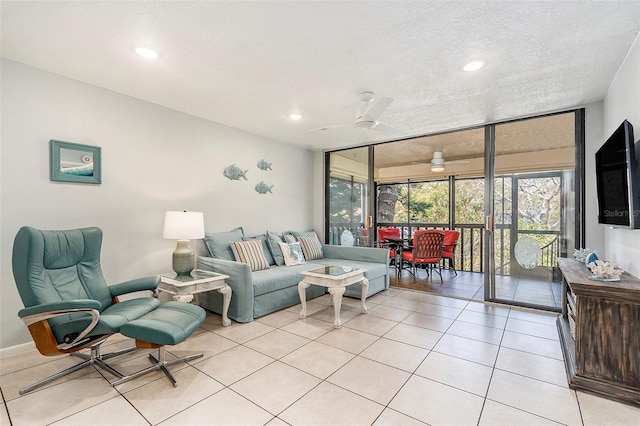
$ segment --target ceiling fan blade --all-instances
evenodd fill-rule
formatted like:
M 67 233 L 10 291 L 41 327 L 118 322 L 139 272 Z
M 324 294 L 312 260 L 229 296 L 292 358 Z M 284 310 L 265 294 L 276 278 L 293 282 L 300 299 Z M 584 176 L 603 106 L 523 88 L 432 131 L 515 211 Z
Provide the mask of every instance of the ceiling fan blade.
M 406 132 L 405 132 L 401 130 L 381 123 L 378 123 L 373 129 L 373 130 L 378 131 L 387 135 L 394 136 L 406 136 Z
M 329 130 L 334 129 L 343 128 L 352 127 L 355 125 L 353 124 L 343 124 L 345 125 L 340 125 L 328 126 L 312 129 L 307 130 L 307 132 L 312 132 Z
M 454 160 L 450 161 L 445 161 L 444 164 L 446 165 L 463 164 L 470 164 L 470 161 L 468 160 Z
M 393 99 L 388 97 L 379 97 L 374 100 L 372 104 L 364 113 L 361 117 L 356 117 L 356 121 L 376 121 L 385 111 L 389 106 L 392 103 Z

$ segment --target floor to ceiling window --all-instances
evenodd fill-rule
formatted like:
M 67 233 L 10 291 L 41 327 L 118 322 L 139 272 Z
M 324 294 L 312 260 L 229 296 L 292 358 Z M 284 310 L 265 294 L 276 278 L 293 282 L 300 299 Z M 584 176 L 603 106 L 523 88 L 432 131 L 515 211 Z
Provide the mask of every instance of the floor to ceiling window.
M 479 291 L 469 289 L 454 295 L 556 310 L 561 304 L 556 256 L 565 256 L 581 243 L 582 210 L 575 205 L 580 196 L 575 191 L 582 186 L 581 166 L 576 160 L 583 144 L 581 127 L 583 110 L 573 111 L 469 129 L 329 153 L 329 190 L 336 193 L 329 196 L 330 214 L 327 229 L 329 240 L 338 244 L 339 222 L 356 234 L 367 234 L 369 244 L 375 244 L 376 229 L 395 226 L 409 240 L 415 230 L 424 228 L 455 229 L 460 232 L 454 268 L 462 274 L 448 276 L 452 288 L 466 280 L 480 286 Z M 339 156 L 358 162 L 362 174 L 346 173 L 338 165 L 347 163 Z M 337 194 L 350 192 L 357 207 L 341 208 L 346 205 Z M 366 202 L 355 201 L 353 185 L 360 185 Z M 351 212 L 353 217 L 340 216 L 338 212 Z M 366 220 L 372 213 L 373 221 Z
M 331 153 L 329 157 L 329 174 L 327 183 L 328 213 L 327 240 L 328 244 L 342 245 L 367 246 L 371 244 L 368 234 L 369 201 L 369 187 L 368 148 L 365 147 Z

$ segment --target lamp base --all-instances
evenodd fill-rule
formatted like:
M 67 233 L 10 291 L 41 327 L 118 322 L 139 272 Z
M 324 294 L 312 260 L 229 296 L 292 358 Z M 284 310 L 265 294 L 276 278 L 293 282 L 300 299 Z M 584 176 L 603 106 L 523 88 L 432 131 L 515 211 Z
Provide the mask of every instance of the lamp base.
M 190 246 L 190 240 L 178 240 L 176 249 L 173 253 L 172 259 L 173 263 L 173 269 L 177 275 L 189 275 L 195 267 L 195 254 L 192 250 Z

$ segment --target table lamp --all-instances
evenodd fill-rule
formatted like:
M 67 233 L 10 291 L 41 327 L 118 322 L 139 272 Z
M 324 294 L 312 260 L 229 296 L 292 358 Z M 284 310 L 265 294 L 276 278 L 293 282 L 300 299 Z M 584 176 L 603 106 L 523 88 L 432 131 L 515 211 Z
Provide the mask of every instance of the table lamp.
M 173 253 L 173 270 L 179 275 L 189 275 L 195 266 L 195 255 L 190 246 L 190 240 L 204 238 L 204 221 L 202 212 L 172 211 L 167 211 L 165 217 L 163 236 L 166 239 L 174 239 L 178 240 L 176 249 Z

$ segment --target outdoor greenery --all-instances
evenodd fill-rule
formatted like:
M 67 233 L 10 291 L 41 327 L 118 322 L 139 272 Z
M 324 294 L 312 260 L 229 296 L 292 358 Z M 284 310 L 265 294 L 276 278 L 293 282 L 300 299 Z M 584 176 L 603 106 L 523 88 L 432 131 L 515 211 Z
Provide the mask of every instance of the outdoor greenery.
M 562 191 L 560 176 L 551 176 L 527 178 L 518 177 L 517 204 L 514 204 L 512 187 L 515 176 L 504 176 L 496 178 L 495 183 L 494 201 L 496 264 L 502 273 L 508 273 L 510 269 L 512 240 L 511 225 L 513 218 L 513 207 L 517 205 L 517 214 L 518 234 L 513 234 L 513 239 L 525 235 L 535 239 L 542 248 L 557 238 L 557 233 L 560 229 L 561 195 Z M 379 186 L 378 219 L 380 223 L 395 223 L 399 225 L 409 225 L 414 229 L 424 226 L 448 228 L 450 207 L 449 202 L 449 181 L 433 181 Z M 459 244 L 462 255 L 457 258 L 466 263 L 458 265 L 461 269 L 478 271 L 482 269 L 482 238 L 481 231 L 484 225 L 484 179 L 461 179 L 455 181 L 455 225 L 462 233 L 463 244 Z M 540 234 L 539 231 L 551 231 L 551 234 Z
M 499 273 L 509 274 L 513 262 L 511 250 L 518 238 L 525 236 L 534 238 L 542 248 L 557 239 L 561 223 L 561 212 L 562 182 L 559 174 L 544 176 L 519 175 L 496 177 L 494 187 L 494 220 L 495 226 L 494 241 L 496 258 L 495 262 Z M 450 217 L 450 188 L 448 179 L 439 181 L 417 182 L 379 185 L 377 196 L 377 222 L 402 227 L 404 236 L 408 236 L 413 230 L 426 227 L 449 228 Z M 461 231 L 456 267 L 462 270 L 482 271 L 484 216 L 484 180 L 480 178 L 454 180 L 455 194 L 455 228 Z M 339 238 L 344 230 L 350 230 L 355 237 L 364 225 L 363 208 L 366 202 L 366 189 L 364 183 L 332 177 L 329 182 L 330 188 L 330 227 L 330 242 L 339 244 Z M 512 222 L 517 223 L 517 234 L 512 227 Z
M 330 203 L 330 223 L 351 223 L 355 222 L 362 223 L 362 208 L 363 202 L 362 198 L 363 192 L 363 184 L 336 178 L 331 178 L 329 182 L 331 202 Z
M 379 222 L 412 223 L 423 223 L 447 226 L 449 222 L 449 181 L 434 181 L 406 184 L 384 185 L 380 186 L 378 207 L 379 206 L 378 216 Z M 456 218 L 455 222 L 461 224 L 482 224 L 484 207 L 484 183 L 482 179 L 457 180 L 455 186 L 456 203 L 455 210 Z M 379 199 L 384 197 L 385 199 L 395 199 L 395 203 L 391 212 L 385 212 L 381 214 L 381 204 L 387 205 Z M 383 220 L 383 217 L 392 218 L 391 220 Z

